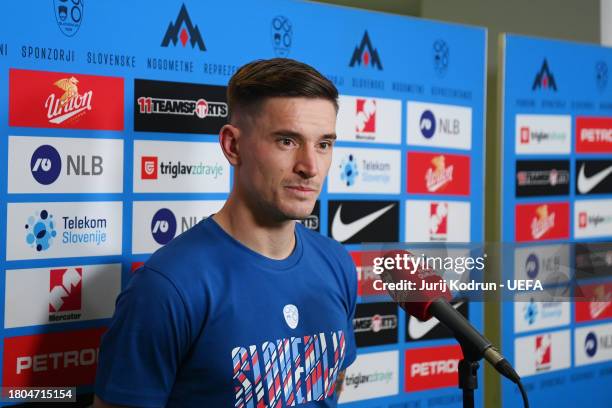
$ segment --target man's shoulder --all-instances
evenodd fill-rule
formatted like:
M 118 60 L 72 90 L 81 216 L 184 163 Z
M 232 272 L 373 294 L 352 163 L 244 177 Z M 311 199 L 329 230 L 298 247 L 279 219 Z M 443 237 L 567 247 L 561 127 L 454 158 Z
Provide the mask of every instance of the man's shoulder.
M 173 239 L 167 244 L 153 253 L 145 263 L 147 267 L 165 275 L 171 278 L 177 278 L 186 273 L 193 277 L 194 270 L 201 270 L 204 268 L 211 270 L 216 258 L 215 254 L 218 255 L 223 251 L 223 247 L 212 235 L 206 225 L 206 220 L 202 221 Z
M 323 253 L 338 259 L 342 262 L 346 262 L 347 261 L 352 262 L 349 254 L 345 247 L 341 243 L 318 232 L 309 229 L 305 227 L 300 223 L 296 223 L 296 228 L 300 229 L 300 235 L 303 239 L 305 244 L 314 247 Z

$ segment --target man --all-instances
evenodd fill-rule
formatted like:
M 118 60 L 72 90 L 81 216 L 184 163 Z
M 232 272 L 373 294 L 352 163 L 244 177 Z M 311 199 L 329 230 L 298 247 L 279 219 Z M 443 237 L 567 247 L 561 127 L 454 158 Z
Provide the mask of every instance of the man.
M 288 59 L 274 59 L 248 63 L 236 72 L 228 86 L 230 121 L 220 130 L 220 146 L 234 170 L 233 188 L 227 201 L 220 211 L 179 236 L 154 254 L 118 298 L 112 324 L 102 340 L 96 383 L 96 406 L 197 407 L 335 407 L 344 371 L 356 358 L 356 350 L 352 325 L 356 299 L 356 271 L 349 255 L 340 244 L 305 228 L 293 220 L 306 218 L 311 213 L 330 167 L 334 140 L 338 93 L 333 84 L 310 66 Z

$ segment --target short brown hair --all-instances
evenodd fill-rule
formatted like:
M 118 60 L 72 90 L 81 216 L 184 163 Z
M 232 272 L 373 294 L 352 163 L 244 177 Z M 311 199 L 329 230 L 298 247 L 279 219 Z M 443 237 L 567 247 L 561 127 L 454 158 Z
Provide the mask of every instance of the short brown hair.
M 333 103 L 338 112 L 338 91 L 334 84 L 311 66 L 295 60 L 286 58 L 275 58 L 266 60 L 258 60 L 248 63 L 237 70 L 230 80 L 227 90 L 227 97 L 231 118 L 234 112 L 239 111 L 253 114 L 265 99 L 273 97 L 295 97 L 318 98 L 326 99 Z

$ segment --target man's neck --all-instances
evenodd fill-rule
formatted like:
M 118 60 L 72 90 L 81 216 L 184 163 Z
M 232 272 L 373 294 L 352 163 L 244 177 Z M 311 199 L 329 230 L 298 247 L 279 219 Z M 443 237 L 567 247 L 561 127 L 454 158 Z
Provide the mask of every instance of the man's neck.
M 250 249 L 266 257 L 279 260 L 287 258 L 293 251 L 295 244 L 295 221 L 285 221 L 280 223 L 268 222 L 256 218 L 252 210 L 244 205 L 240 205 L 230 197 L 220 211 L 213 215 L 213 218 L 223 230 L 235 239 Z

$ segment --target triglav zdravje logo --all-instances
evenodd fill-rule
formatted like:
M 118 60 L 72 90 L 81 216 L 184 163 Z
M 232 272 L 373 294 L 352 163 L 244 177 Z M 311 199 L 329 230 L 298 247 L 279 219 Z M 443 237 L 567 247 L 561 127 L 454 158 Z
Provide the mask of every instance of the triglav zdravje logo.
M 77 33 L 81 25 L 83 17 L 84 7 L 84 0 L 54 0 L 54 14 L 59 28 L 64 35 L 71 37 Z
M 354 155 L 350 154 L 345 157 L 342 161 L 340 165 L 341 176 L 341 180 L 345 182 L 347 186 L 351 186 L 355 184 L 356 179 L 359 174 L 357 163 Z
M 45 251 L 50 248 L 57 234 L 54 223 L 53 216 L 44 209 L 34 215 L 29 217 L 25 226 L 26 234 L 25 241 L 26 239 L 27 244 L 36 249 L 37 252 Z
M 379 70 L 383 69 L 381 61 L 377 49 L 373 47 L 367 31 L 366 29 L 359 45 L 355 48 L 350 61 L 349 66 L 353 67 L 356 65 L 366 67 L 370 66 Z
M 201 34 L 197 25 L 193 25 L 185 5 L 183 4 L 177 17 L 174 23 L 170 22 L 161 44 L 162 47 L 168 47 L 171 42 L 175 47 L 179 40 L 184 48 L 189 40 L 192 48 L 198 47 L 202 51 L 207 51 Z

